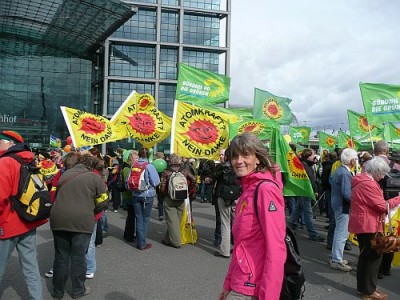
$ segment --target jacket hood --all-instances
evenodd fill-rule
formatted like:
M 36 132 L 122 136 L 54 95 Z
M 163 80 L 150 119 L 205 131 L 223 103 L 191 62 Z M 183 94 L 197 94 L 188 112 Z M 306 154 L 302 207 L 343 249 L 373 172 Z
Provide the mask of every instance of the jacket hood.
M 34 156 L 34 153 L 33 153 L 28 145 L 24 143 L 19 143 L 11 147 L 6 151 L 2 153 L 0 153 L 0 157 L 4 157 L 10 154 L 15 154 L 22 158 L 23 159 L 28 163 L 32 161 Z
M 283 189 L 282 175 L 280 171 L 278 166 L 276 164 L 275 169 L 276 171 L 275 176 L 270 172 L 268 172 L 268 171 L 264 173 L 260 171 L 256 172 L 253 172 L 247 175 L 248 176 L 241 177 L 241 183 L 243 187 L 248 186 L 252 186 L 250 185 L 256 184 L 261 180 L 269 179 L 275 181 L 278 185 L 280 189 Z
M 367 175 L 368 174 L 363 172 L 358 174 L 352 178 L 352 188 L 353 188 L 360 183 L 365 182 L 377 182 L 374 179 Z

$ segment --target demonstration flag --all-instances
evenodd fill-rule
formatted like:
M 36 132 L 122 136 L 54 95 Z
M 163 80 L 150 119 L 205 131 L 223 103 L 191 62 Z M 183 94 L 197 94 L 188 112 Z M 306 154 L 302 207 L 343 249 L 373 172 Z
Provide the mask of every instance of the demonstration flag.
M 227 109 L 232 113 L 240 117 L 242 121 L 243 120 L 248 120 L 253 119 L 253 115 L 252 110 L 253 110 L 251 107 L 247 108 L 231 107 Z
M 118 140 L 127 137 L 124 133 L 125 131 L 121 128 L 115 126 L 105 117 L 93 114 L 87 112 L 72 108 L 61 106 L 61 110 L 72 140 L 75 147 L 78 147 L 92 145 L 96 145 Z
M 253 113 L 253 117 L 257 119 L 262 119 L 264 118 L 275 121 L 282 125 L 289 125 L 293 119 L 293 115 L 289 107 L 289 103 L 291 102 L 291 99 L 276 96 L 266 91 L 260 90 L 262 89 L 255 88 L 254 100 Z
M 148 148 L 152 147 L 166 138 L 170 135 L 171 127 L 171 118 L 167 116 L 157 109 L 155 105 L 155 100 L 153 96 L 149 94 L 139 94 L 133 91 L 126 99 L 111 119 L 112 124 L 119 127 L 125 128 L 127 135 L 135 139 L 145 147 Z
M 358 113 L 351 110 L 347 110 L 349 126 L 350 135 L 354 138 L 358 138 L 363 137 L 367 134 L 370 134 L 369 131 L 371 131 L 371 136 L 375 136 L 377 133 L 377 126 L 369 123 L 367 120 L 367 117 L 363 114 Z
M 335 149 L 336 144 L 337 140 L 333 135 L 326 134 L 325 132 L 319 132 L 319 147 L 323 149 L 327 149 L 331 150 Z
M 275 161 L 279 166 L 283 174 L 285 180 L 284 189 L 284 196 L 301 196 L 308 197 L 315 200 L 315 195 L 311 185 L 311 183 L 303 165 L 297 156 L 290 147 L 289 145 L 280 132 L 279 128 L 274 128 L 272 137 L 270 145 L 270 153 L 275 152 Z
M 179 70 L 176 93 L 176 100 L 180 100 L 194 104 L 204 103 L 205 104 L 214 104 L 223 103 L 229 99 L 230 85 L 230 78 L 226 76 L 208 71 L 203 70 L 186 65 L 182 63 L 179 63 Z
M 277 128 L 275 127 L 280 126 L 274 122 L 268 120 L 262 119 L 257 120 L 253 119 L 254 120 L 238 121 L 240 122 L 229 123 L 229 140 L 231 140 L 237 135 L 246 132 L 250 133 L 257 136 L 261 140 L 271 140 L 272 128 Z
M 291 138 L 291 141 L 296 144 L 299 143 L 308 144 L 311 131 L 311 129 L 312 128 L 303 126 L 301 127 L 295 127 L 289 126 L 289 134 Z
M 52 135 L 50 135 L 50 146 L 56 147 L 60 148 L 62 145 L 61 139 L 56 137 Z
M 345 148 L 352 148 L 355 150 L 357 150 L 359 146 L 359 145 L 352 137 L 341 130 L 339 130 L 338 139 L 338 147 L 342 149 Z
M 48 178 L 53 175 L 57 174 L 59 170 L 58 169 L 56 163 L 54 162 L 50 159 L 42 159 L 44 160 L 40 160 L 36 167 L 40 167 L 40 173 Z
M 400 122 L 400 85 L 394 85 L 374 83 L 360 83 L 361 94 L 366 116 L 370 124 L 378 124 L 386 122 Z
M 398 142 L 400 141 L 400 128 L 396 127 L 394 124 L 389 122 L 390 123 L 385 124 L 384 135 L 385 140 L 389 141 Z
M 228 121 L 230 116 L 217 111 L 213 111 L 202 107 L 195 106 L 178 101 L 174 102 L 174 113 L 172 122 L 171 139 L 171 147 L 170 152 L 178 154 L 183 157 L 187 157 L 213 159 L 219 159 L 219 150 L 227 148 L 229 139 L 228 132 Z

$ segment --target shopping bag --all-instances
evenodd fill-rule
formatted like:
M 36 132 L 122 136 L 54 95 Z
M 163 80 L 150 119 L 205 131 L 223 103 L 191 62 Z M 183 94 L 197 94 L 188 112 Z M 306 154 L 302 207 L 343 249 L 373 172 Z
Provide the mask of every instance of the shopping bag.
M 185 205 L 183 214 L 180 226 L 181 234 L 181 244 L 195 244 L 197 241 L 198 235 L 197 237 L 197 232 L 195 226 L 195 224 L 190 212 L 190 208 L 189 199 L 185 199 Z

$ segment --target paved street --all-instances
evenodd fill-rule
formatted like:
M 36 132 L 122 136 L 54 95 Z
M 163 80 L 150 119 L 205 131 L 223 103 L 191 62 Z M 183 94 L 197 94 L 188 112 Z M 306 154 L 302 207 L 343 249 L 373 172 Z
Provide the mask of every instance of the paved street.
M 87 281 L 87 285 L 92 288 L 92 293 L 83 299 L 131 300 L 162 299 L 170 300 L 179 299 L 217 299 L 230 260 L 212 256 L 216 248 L 212 245 L 214 225 L 214 209 L 210 204 L 194 202 L 194 216 L 199 237 L 198 243 L 194 245 L 187 245 L 179 249 L 170 248 L 160 244 L 166 229 L 165 222 L 158 221 L 157 210 L 153 209 L 151 221 L 149 227 L 148 242 L 153 243 L 153 247 L 146 251 L 139 251 L 131 244 L 125 243 L 122 238 L 126 212 L 121 209 L 118 213 L 108 212 L 108 218 L 110 226 L 109 237 L 105 239 L 103 245 L 96 249 L 97 265 L 97 270 L 95 278 Z M 306 288 L 305 299 L 338 299 L 342 300 L 359 299 L 355 292 L 356 281 L 355 276 L 355 271 L 348 273 L 332 270 L 327 265 L 330 253 L 325 247 L 325 243 L 312 242 L 308 240 L 306 230 L 297 230 L 297 236 L 306 273 Z M 6 273 L 0 288 L 0 299 L 9 300 L 28 299 L 28 295 L 21 271 L 16 253 L 14 252 L 7 266 Z M 44 273 L 50 269 L 52 265 L 54 252 L 51 232 L 47 223 L 38 229 L 38 255 L 44 291 L 44 300 L 50 299 L 51 279 L 44 278 Z M 393 269 L 392 276 L 379 280 L 379 288 L 390 295 L 390 299 L 400 299 L 400 269 Z M 353 267 L 356 263 L 359 249 L 353 246 L 353 251 L 346 251 L 345 257 Z M 326 224 L 326 218 L 318 216 L 316 222 L 318 229 L 325 238 L 327 233 L 323 228 Z M 68 293 L 70 289 L 69 284 L 64 299 L 71 299 Z

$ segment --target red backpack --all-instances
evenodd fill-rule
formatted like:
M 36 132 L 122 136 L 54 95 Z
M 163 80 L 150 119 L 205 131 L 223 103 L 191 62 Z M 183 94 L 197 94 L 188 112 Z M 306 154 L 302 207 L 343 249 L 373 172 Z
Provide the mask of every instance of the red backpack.
M 128 189 L 133 191 L 140 192 L 146 191 L 149 187 L 149 184 L 146 182 L 145 177 L 145 171 L 148 164 L 149 163 L 145 162 L 141 164 L 138 163 L 140 162 L 135 162 L 131 169 L 130 173 L 127 179 L 127 185 Z

